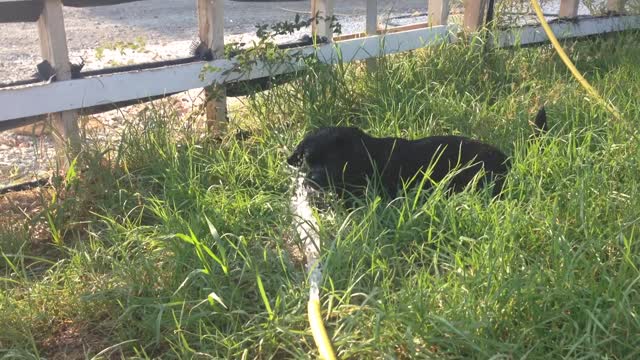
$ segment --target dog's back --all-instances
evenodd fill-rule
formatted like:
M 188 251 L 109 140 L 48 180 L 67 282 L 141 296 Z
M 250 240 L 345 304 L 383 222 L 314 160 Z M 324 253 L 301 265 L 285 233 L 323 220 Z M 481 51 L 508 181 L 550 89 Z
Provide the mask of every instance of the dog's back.
M 508 172 L 507 156 L 496 147 L 466 137 L 449 135 L 450 136 L 433 136 L 416 140 L 409 140 L 394 138 L 384 138 L 372 140 L 373 144 L 365 144 L 369 147 L 379 148 L 382 144 L 391 151 L 385 152 L 374 159 L 382 177 L 385 188 L 393 194 L 403 181 L 407 181 L 411 179 L 417 174 L 428 172 L 429 178 L 435 182 L 441 182 L 453 169 L 458 171 L 451 179 L 450 188 L 455 191 L 460 191 L 472 181 L 474 176 L 483 168 L 487 176 L 493 179 Z M 430 187 L 431 183 L 426 183 L 425 187 Z
M 390 195 L 394 195 L 401 185 L 424 172 L 428 172 L 432 181 L 439 182 L 447 177 L 452 171 L 456 171 L 448 185 L 454 191 L 462 191 L 480 171 L 484 171 L 484 177 L 481 181 L 481 186 L 491 181 L 495 181 L 494 194 L 499 194 L 502 190 L 504 179 L 509 169 L 509 158 L 495 146 L 465 137 L 452 135 L 434 136 L 416 140 L 410 140 L 392 137 L 382 138 L 371 137 L 359 129 L 351 127 L 332 127 L 320 129 L 308 135 L 296 148 L 287 161 L 291 166 L 300 166 L 305 162 L 308 169 L 307 176 L 311 182 L 321 187 L 333 184 L 342 191 L 359 192 L 374 175 L 378 175 L 384 187 Z M 546 131 L 547 127 L 545 109 L 541 108 L 535 118 L 536 134 Z M 430 187 L 431 181 L 424 185 Z

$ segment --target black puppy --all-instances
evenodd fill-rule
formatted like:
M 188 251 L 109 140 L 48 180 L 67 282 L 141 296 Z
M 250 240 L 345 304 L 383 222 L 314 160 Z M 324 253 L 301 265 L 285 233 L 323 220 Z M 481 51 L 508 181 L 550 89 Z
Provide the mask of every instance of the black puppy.
M 314 188 L 326 188 L 333 186 L 339 194 L 350 193 L 357 195 L 366 187 L 367 181 L 373 179 L 375 174 L 388 195 L 395 195 L 400 186 L 425 171 L 429 171 L 430 179 L 435 182 L 443 180 L 452 170 L 456 170 L 448 185 L 450 190 L 457 192 L 463 190 L 483 168 L 484 172 L 481 186 L 494 182 L 493 196 L 500 194 L 509 166 L 508 157 L 494 146 L 461 136 L 434 136 L 416 140 L 409 140 L 398 138 L 375 138 L 354 127 L 330 127 L 319 129 L 307 135 L 298 145 L 287 161 L 289 165 L 297 167 L 306 165 L 306 182 Z M 547 127 L 545 109 L 541 108 L 535 118 L 536 134 L 546 131 Z M 425 190 L 430 188 L 432 184 L 428 180 L 424 185 Z M 419 176 L 413 184 L 420 182 L 423 178 Z

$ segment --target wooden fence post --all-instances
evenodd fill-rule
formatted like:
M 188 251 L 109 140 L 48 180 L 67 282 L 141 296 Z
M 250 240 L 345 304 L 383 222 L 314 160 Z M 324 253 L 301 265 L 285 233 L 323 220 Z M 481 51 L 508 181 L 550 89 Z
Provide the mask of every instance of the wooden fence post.
M 624 0 L 608 0 L 607 3 L 607 10 L 611 12 L 616 14 L 620 14 L 624 13 L 624 9 L 626 1 Z
M 56 81 L 71 80 L 71 64 L 70 64 L 64 23 L 61 0 L 45 0 L 42 12 L 38 21 L 38 27 L 40 42 L 41 54 L 44 59 L 48 61 L 55 70 Z M 49 114 L 53 129 L 57 150 L 56 160 L 59 171 L 66 171 L 69 165 L 67 153 L 73 158 L 80 152 L 80 138 L 77 120 L 78 116 L 77 110 Z
M 562 17 L 573 18 L 577 16 L 578 8 L 579 4 L 579 0 L 561 0 L 560 3 L 559 17 Z
M 377 34 L 377 22 L 378 18 L 377 7 L 377 0 L 366 0 L 366 34 L 370 36 Z
M 465 30 L 470 31 L 476 31 L 482 27 L 486 10 L 486 0 L 464 0 L 464 19 L 463 21 Z
M 207 48 L 211 50 L 214 59 L 222 58 L 224 55 L 224 0 L 197 0 L 199 35 L 201 43 L 205 44 Z M 209 131 L 214 135 L 219 135 L 225 129 L 227 120 L 226 115 L 226 91 L 224 86 L 215 84 L 209 87 L 205 88 L 205 102 L 207 125 Z
M 331 22 L 330 18 L 333 16 L 334 10 L 334 0 L 311 0 L 311 16 L 313 17 L 317 16 L 320 18 L 312 22 L 312 35 L 320 37 L 326 37 L 328 42 L 332 42 L 333 33 L 331 27 Z
M 377 0 L 366 0 L 366 27 L 365 31 L 367 36 L 377 35 L 378 23 Z M 377 71 L 377 58 L 370 58 L 366 60 L 367 70 L 372 73 Z M 376 56 L 379 54 L 375 54 Z
M 428 0 L 428 20 L 429 24 L 433 26 L 438 25 L 447 25 L 448 19 L 450 9 L 449 4 L 449 0 Z

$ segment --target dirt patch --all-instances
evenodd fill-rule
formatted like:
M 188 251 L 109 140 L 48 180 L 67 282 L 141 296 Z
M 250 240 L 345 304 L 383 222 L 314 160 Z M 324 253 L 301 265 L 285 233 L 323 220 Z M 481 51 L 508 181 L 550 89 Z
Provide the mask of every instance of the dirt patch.
M 69 320 L 64 320 L 55 333 L 40 343 L 40 349 L 46 357 L 55 360 L 69 359 L 72 360 L 86 359 L 88 355 L 96 354 L 110 346 L 104 341 L 105 337 L 91 332 L 90 325 L 76 322 Z M 122 358 L 123 355 L 116 346 L 113 350 L 101 355 L 101 358 L 113 359 Z
M 46 219 L 42 214 L 46 207 L 50 204 L 54 194 L 54 189 L 44 187 L 23 191 L 11 192 L 0 196 L 0 230 L 0 248 L 5 255 L 18 254 L 28 255 L 22 261 L 24 267 L 29 269 L 31 276 L 36 277 L 45 274 L 50 265 L 38 259 L 45 258 L 55 260 L 66 256 L 60 248 L 53 245 L 52 237 Z M 47 314 L 47 318 L 43 324 L 46 328 L 34 331 L 37 346 L 39 354 L 49 359 L 86 359 L 88 354 L 92 356 L 108 348 L 111 344 L 107 343 L 108 337 L 100 333 L 100 326 L 96 327 L 92 322 L 56 318 L 55 311 L 47 311 L 33 310 L 29 316 L 38 316 L 42 314 Z M 101 358 L 118 359 L 123 357 L 118 347 L 104 353 Z M 58 304 L 44 302 L 43 306 L 57 307 Z M 28 287 L 18 291 L 30 292 Z M 5 266 L 0 259 L 0 269 Z M 30 321 L 23 318 L 17 321 Z
M 45 221 L 40 215 L 44 209 L 46 204 L 51 200 L 53 193 L 51 189 L 41 188 L 28 190 L 8 193 L 0 196 L 0 211 L 3 215 L 0 219 L 0 228 L 6 232 L 11 232 L 16 233 L 26 231 L 30 240 L 34 244 L 38 244 L 49 243 L 51 236 Z

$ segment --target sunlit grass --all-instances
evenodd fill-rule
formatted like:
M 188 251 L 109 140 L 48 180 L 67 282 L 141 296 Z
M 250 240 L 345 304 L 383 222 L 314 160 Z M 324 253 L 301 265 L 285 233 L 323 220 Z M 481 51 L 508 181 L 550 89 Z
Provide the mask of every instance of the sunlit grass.
M 55 256 L 42 256 L 16 230 L 0 232 L 2 251 L 0 306 L 0 351 L 7 355 L 32 357 L 68 354 L 92 356 L 96 354 L 172 358 L 305 358 L 317 356 L 306 320 L 307 284 L 299 256 L 289 206 L 291 175 L 284 159 L 306 131 L 325 124 L 357 125 L 373 135 L 416 137 L 445 133 L 469 135 L 496 145 L 515 158 L 502 200 L 492 200 L 486 192 L 467 192 L 446 198 L 437 190 L 427 196 L 410 189 L 391 203 L 381 202 L 372 190 L 352 213 L 337 205 L 319 218 L 325 264 L 322 303 L 327 327 L 340 358 L 592 358 L 633 359 L 640 353 L 638 222 L 640 218 L 640 150 L 635 136 L 640 116 L 640 36 L 635 32 L 564 45 L 588 80 L 620 109 L 625 119 L 617 121 L 594 101 L 590 101 L 549 47 L 496 50 L 490 54 L 459 44 L 380 59 L 379 73 L 368 74 L 356 65 L 314 68 L 292 83 L 247 99 L 248 117 L 241 122 L 252 135 L 243 141 L 230 136 L 220 143 L 202 143 L 197 135 L 176 129 L 175 119 L 151 110 L 142 120 L 144 127 L 129 129 L 109 169 L 98 152 L 86 154 L 93 166 L 67 188 L 65 201 L 50 204 L 46 211 L 62 241 Z M 545 102 L 552 131 L 538 141 L 528 141 L 535 112 Z

